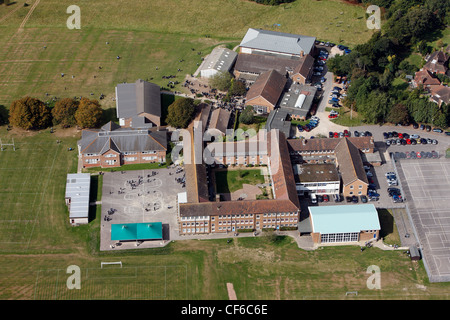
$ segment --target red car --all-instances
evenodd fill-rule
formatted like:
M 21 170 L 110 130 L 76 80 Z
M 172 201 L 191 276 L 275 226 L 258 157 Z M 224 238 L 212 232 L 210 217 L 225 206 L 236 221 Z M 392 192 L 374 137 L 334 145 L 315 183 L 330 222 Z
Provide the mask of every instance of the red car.
M 339 136 L 338 132 L 334 132 L 333 136 L 335 137 L 333 138 L 339 138 Z
M 349 134 L 348 130 L 344 130 L 344 135 L 345 137 L 349 137 Z
M 416 153 L 417 158 L 421 158 L 421 153 L 419 152 Z
M 330 114 L 328 117 L 331 119 L 337 118 L 339 116 L 336 114 Z
M 398 138 L 401 139 L 403 138 L 403 134 L 402 133 L 398 133 Z
M 406 139 L 406 142 L 409 146 L 411 144 L 411 140 L 410 139 Z
M 328 202 L 329 200 L 329 199 L 328 195 L 323 195 L 323 198 L 324 202 Z

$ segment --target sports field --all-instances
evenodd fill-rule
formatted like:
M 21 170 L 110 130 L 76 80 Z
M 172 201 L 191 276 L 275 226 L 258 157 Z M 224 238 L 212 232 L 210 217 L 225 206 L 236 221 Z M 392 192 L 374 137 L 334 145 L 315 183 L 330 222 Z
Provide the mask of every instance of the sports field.
M 250 27 L 309 35 L 325 40 L 352 45 L 366 41 L 373 31 L 366 28 L 363 7 L 348 5 L 338 0 L 317 1 L 299 0 L 293 3 L 276 7 L 266 6 L 243 0 L 211 0 L 206 4 L 200 0 L 187 1 L 139 0 L 133 2 L 100 0 L 96 1 L 81 0 L 76 2 L 81 11 L 81 29 L 69 30 L 65 23 L 70 16 L 65 9 L 74 2 L 66 0 L 27 1 L 29 6 L 23 8 L 24 0 L 18 0 L 8 7 L 0 5 L 0 75 L 0 104 L 8 107 L 13 100 L 29 95 L 45 100 L 55 97 L 65 97 L 84 96 L 98 99 L 101 93 L 107 96 L 101 102 L 105 108 L 114 107 L 114 88 L 118 83 L 134 81 L 139 78 L 152 81 L 166 88 L 169 81 L 162 76 L 176 75 L 172 80 L 182 83 L 185 75 L 194 73 L 202 58 L 218 44 L 225 44 L 232 48 L 237 45 Z

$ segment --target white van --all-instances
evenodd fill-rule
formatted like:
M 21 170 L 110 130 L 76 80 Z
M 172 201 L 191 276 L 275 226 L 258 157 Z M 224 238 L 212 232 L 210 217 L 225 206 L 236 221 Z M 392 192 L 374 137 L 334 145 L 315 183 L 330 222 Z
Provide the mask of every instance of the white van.
M 311 202 L 314 204 L 318 203 L 317 202 L 317 198 L 315 193 L 311 194 Z

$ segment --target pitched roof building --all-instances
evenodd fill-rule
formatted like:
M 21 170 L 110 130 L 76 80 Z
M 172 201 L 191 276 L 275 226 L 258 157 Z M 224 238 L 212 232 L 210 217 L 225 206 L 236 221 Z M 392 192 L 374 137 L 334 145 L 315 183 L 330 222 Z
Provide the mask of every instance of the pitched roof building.
M 446 73 L 448 69 L 448 64 L 447 64 L 449 57 L 447 54 L 440 50 L 432 53 L 428 58 L 426 63 L 423 68 L 431 72 L 431 73 L 446 74 Z
M 430 100 L 440 105 L 443 103 L 448 104 L 450 104 L 450 87 L 449 87 L 442 85 L 438 85 L 440 86 L 433 86 L 430 91 L 431 95 Z
M 87 129 L 83 130 L 81 140 L 78 141 L 78 151 L 84 168 L 89 167 L 117 167 L 126 164 L 161 162 L 165 162 L 165 158 L 167 149 L 167 132 L 148 129 L 137 129 L 122 127 L 112 122 L 110 122 L 99 129 Z
M 136 128 L 148 128 L 161 125 L 161 103 L 160 88 L 158 85 L 138 79 L 135 83 L 124 83 L 116 85 L 116 105 L 117 117 L 121 126 L 124 126 Z
M 246 34 L 240 44 L 240 53 L 253 53 L 257 52 L 268 53 L 274 53 L 289 56 L 304 56 L 308 54 L 312 54 L 314 49 L 315 37 L 306 36 L 259 29 L 249 28 Z
M 276 106 L 279 99 L 281 95 L 284 90 L 287 80 L 287 78 L 275 70 L 272 69 L 259 76 L 255 83 L 251 86 L 247 93 L 245 105 L 252 105 L 257 113 L 270 113 Z
M 422 69 L 415 73 L 414 82 L 415 87 L 423 86 L 424 89 L 430 90 L 432 86 L 436 86 L 440 85 L 440 83 L 439 79 L 428 70 L 423 68 Z
M 238 54 L 234 51 L 223 47 L 215 47 L 212 51 L 206 58 L 202 63 L 200 69 L 200 76 L 206 78 L 210 78 L 217 74 L 221 72 L 229 72 L 234 64 L 236 60 Z

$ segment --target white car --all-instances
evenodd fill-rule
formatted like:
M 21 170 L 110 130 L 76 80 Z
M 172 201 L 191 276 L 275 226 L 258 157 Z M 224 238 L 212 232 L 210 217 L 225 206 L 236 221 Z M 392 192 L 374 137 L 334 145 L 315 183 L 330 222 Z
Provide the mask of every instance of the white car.
M 397 175 L 393 172 L 388 172 L 384 175 L 387 177 L 388 176 L 392 176 L 393 174 L 393 176 Z
M 314 120 L 320 121 L 318 120 L 320 120 L 319 117 L 315 116 L 313 116 L 309 119 Z
M 416 134 L 413 134 L 409 137 L 415 139 L 419 139 L 420 137 L 420 136 Z

